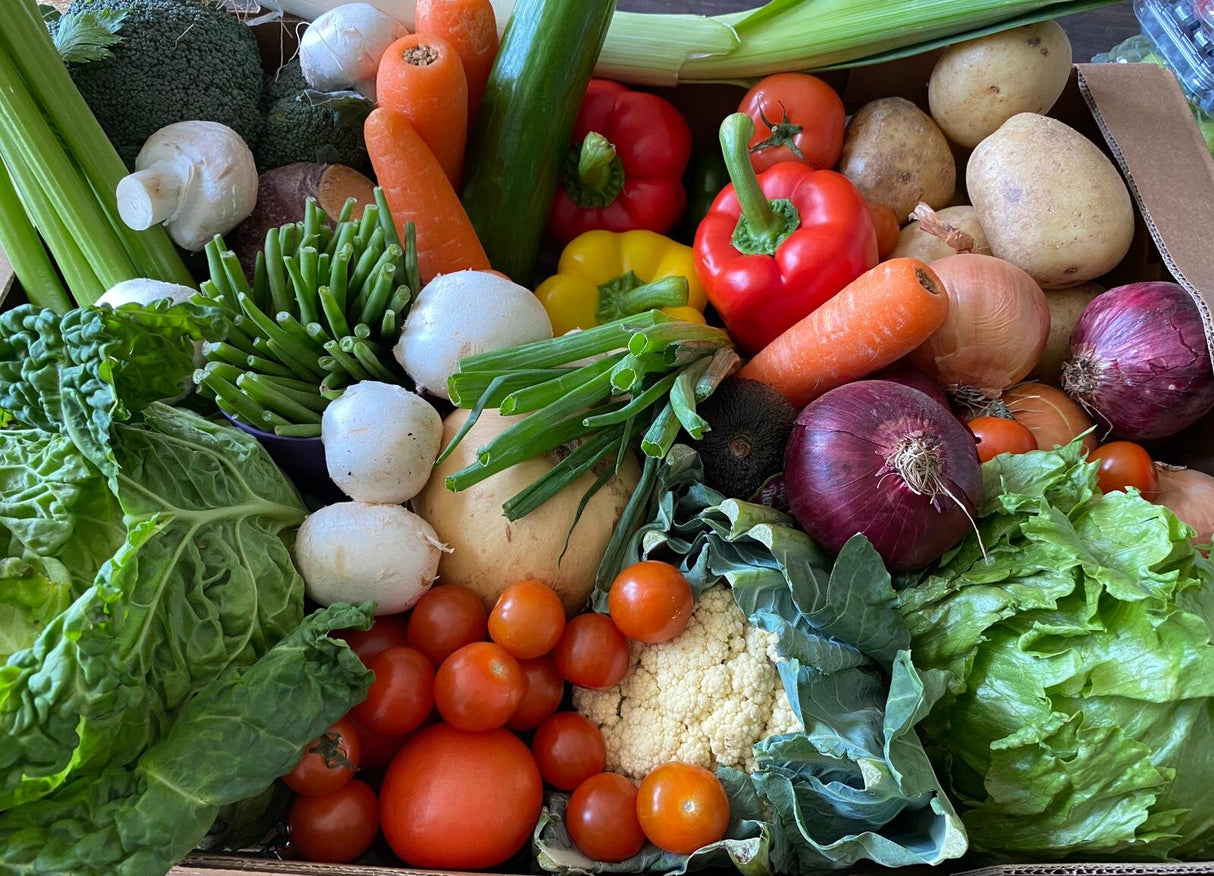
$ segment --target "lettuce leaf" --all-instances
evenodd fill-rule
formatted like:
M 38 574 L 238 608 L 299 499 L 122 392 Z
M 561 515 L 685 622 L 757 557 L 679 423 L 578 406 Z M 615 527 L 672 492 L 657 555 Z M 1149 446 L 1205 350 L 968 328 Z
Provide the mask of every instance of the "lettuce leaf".
M 733 806 L 745 814 L 726 836 L 735 846 L 710 847 L 688 858 L 647 851 L 619 865 L 588 867 L 578 860 L 557 817 L 563 802 L 555 798 L 548 822 L 536 832 L 537 857 L 546 870 L 681 873 L 702 866 L 732 863 L 747 874 L 848 868 L 865 859 L 886 867 L 938 863 L 961 856 L 967 848 L 965 833 L 914 730 L 944 691 L 945 674 L 917 671 L 909 655 L 910 631 L 899 614 L 891 578 L 873 547 L 861 535 L 851 539 L 833 562 L 781 511 L 724 497 L 704 485 L 699 458 L 689 447 L 675 446 L 662 465 L 655 516 L 635 537 L 631 559 L 656 558 L 678 564 L 697 593 L 724 580 L 752 622 L 778 635 L 779 671 L 792 706 L 806 731 L 764 739 L 755 746 L 757 766 L 748 783 L 726 782 Z M 592 597 L 597 610 L 606 609 L 606 592 L 598 591 Z
M 194 690 L 228 666 L 251 662 L 297 625 L 302 617 L 303 585 L 289 555 L 288 537 L 306 514 L 298 495 L 254 438 L 227 426 L 213 423 L 189 412 L 154 403 L 145 410 L 140 425 L 114 425 L 112 449 L 118 468 L 118 501 L 128 529 L 125 541 L 101 569 L 94 583 L 43 631 L 31 649 L 15 654 L 0 672 L 0 733 L 7 741 L 0 749 L 0 810 L 40 797 L 62 784 L 71 773 L 130 762 L 163 732 L 169 714 Z
M 325 637 L 331 630 L 371 625 L 371 604 L 358 606 L 336 605 L 315 613 L 251 665 L 228 667 L 203 686 L 180 710 L 166 734 L 132 766 L 109 766 L 96 775 L 75 779 L 51 796 L 0 815 L 0 870 L 7 872 L 139 875 L 165 873 L 203 838 L 222 807 L 260 792 L 293 766 L 305 745 L 364 697 L 372 676 L 344 642 Z
M 71 581 L 66 568 L 56 560 L 32 558 L 28 560 L 9 558 L 0 561 L 0 661 L 6 660 L 10 655 L 31 645 L 48 622 L 68 607 L 73 597 Z
M 924 723 L 932 758 L 942 766 L 976 848 L 1055 860 L 1060 856 L 1208 859 L 1214 852 L 1214 801 L 1208 790 L 1214 779 L 1214 566 L 1188 544 L 1192 532 L 1167 509 L 1144 500 L 1135 492 L 1098 494 L 1094 470 L 1077 443 L 1059 450 L 1000 457 L 986 464 L 979 533 L 989 559 L 983 562 L 977 536 L 971 536 L 900 595 L 900 609 L 913 631 L 915 663 L 946 673 L 948 688 Z

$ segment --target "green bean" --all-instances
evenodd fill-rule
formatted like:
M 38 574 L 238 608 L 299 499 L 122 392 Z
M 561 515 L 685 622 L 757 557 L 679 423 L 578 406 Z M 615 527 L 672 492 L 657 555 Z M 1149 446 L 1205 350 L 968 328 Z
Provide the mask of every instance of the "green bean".
M 293 358 L 307 362 L 313 356 L 307 344 L 300 341 L 289 334 L 256 307 L 247 295 L 239 295 L 238 299 L 245 314 L 267 340 L 276 342 L 280 346 L 289 351 Z
M 384 251 L 383 235 L 382 230 L 376 228 L 369 241 L 363 248 L 356 262 L 348 283 L 349 294 L 357 296 L 375 264 Z
M 304 346 L 313 358 L 323 354 L 323 340 L 318 341 L 308 332 L 306 327 L 290 314 L 281 313 L 276 316 L 277 325 L 291 337 Z
M 327 251 L 335 256 L 344 246 L 350 245 L 353 250 L 352 244 L 356 237 L 358 226 L 358 222 L 346 222 L 340 225 L 330 242 Z
M 252 399 L 266 409 L 296 422 L 320 422 L 320 414 L 279 393 L 275 392 L 258 380 L 259 375 L 245 373 L 237 385 Z
M 340 397 L 343 393 L 346 386 L 345 375 L 334 374 L 330 373 L 321 381 L 320 390 L 321 396 L 327 400 L 332 401 Z
M 255 299 L 259 305 L 263 305 L 268 299 L 268 281 L 267 268 L 264 253 L 258 250 L 255 257 L 254 278 L 252 287 Z
M 249 370 L 280 377 L 290 377 L 295 373 L 279 362 L 254 354 L 246 356 L 246 364 Z
M 290 375 L 281 376 L 262 374 L 261 377 L 264 381 L 283 390 L 315 395 L 317 388 L 317 383 L 303 380 L 294 377 Z
M 291 424 L 276 426 L 273 432 L 280 437 L 309 438 L 319 438 L 321 434 L 321 425 L 308 423 L 310 424 Z
M 379 328 L 381 338 L 389 342 L 395 341 L 397 334 L 397 311 L 390 307 L 385 309 Z
M 295 311 L 304 321 L 310 321 L 310 315 L 312 306 L 311 291 L 306 284 L 299 259 L 287 255 L 283 260 L 284 266 L 291 280 L 294 292 Z M 292 308 L 288 307 L 282 312 L 291 313 Z
M 322 413 L 326 405 L 323 399 L 319 396 L 318 385 L 304 384 L 303 390 L 294 385 L 295 381 L 288 383 L 270 376 L 250 373 L 245 375 L 246 381 L 251 381 L 266 391 L 290 400 L 306 408 Z
M 289 294 L 286 285 L 286 277 L 283 262 L 283 254 L 281 246 L 281 238 L 278 229 L 272 229 L 267 232 L 264 249 L 266 260 L 267 274 L 270 296 L 270 307 L 273 312 L 278 312 L 288 308 Z
M 300 267 L 305 289 L 309 292 L 309 301 L 315 306 L 315 294 L 318 287 L 319 265 L 319 254 L 317 249 L 313 247 L 302 248 L 299 255 Z M 314 320 L 301 320 L 305 322 Z
M 377 323 L 382 320 L 382 314 L 392 294 L 395 269 L 391 264 L 385 264 L 378 273 L 372 275 L 373 281 L 362 307 L 358 322 L 365 324 Z
M 235 253 L 224 250 L 220 257 L 229 285 L 238 295 L 242 293 L 248 295 L 251 291 L 242 267 Z
M 305 207 L 303 225 L 303 235 L 305 240 L 316 236 L 320 228 L 321 222 L 320 212 L 315 198 L 309 197 L 305 203 Z
M 341 306 L 328 286 L 323 286 L 318 289 L 318 296 L 321 307 L 334 337 L 340 337 L 349 333 L 349 326 Z
M 332 355 L 326 355 L 318 358 L 318 365 L 326 372 L 330 374 L 335 373 L 342 374 L 346 373 L 345 370 L 337 360 Z
M 387 383 L 395 383 L 397 378 L 390 370 L 386 368 L 369 348 L 366 342 L 355 342 L 352 346 L 352 351 L 355 357 L 374 378 Z
M 283 345 L 275 339 L 267 339 L 266 343 L 270 353 L 292 369 L 293 373 L 300 376 L 314 377 L 318 379 L 322 376 L 320 370 L 315 364 L 315 357 L 299 358 L 291 348 Z
M 221 259 L 222 252 L 218 235 L 205 245 L 204 249 L 211 281 L 219 293 L 219 297 L 228 302 L 234 307 L 236 306 L 235 294 L 229 285 L 227 275 Z
M 212 373 L 206 374 L 196 382 L 207 384 L 215 394 L 216 399 L 225 402 L 231 415 L 236 417 L 248 425 L 255 426 L 262 421 L 265 410 L 262 406 L 239 390 L 235 385 Z
M 247 355 L 240 349 L 227 342 L 203 342 L 202 351 L 205 357 L 209 360 L 227 363 L 240 368 L 245 368 Z
M 359 323 L 354 326 L 353 333 L 354 337 L 360 340 L 369 340 L 372 333 L 370 327 L 364 323 Z
M 392 214 L 386 200 L 386 196 L 381 187 L 375 187 L 374 194 L 377 218 L 385 236 L 385 241 L 390 244 L 400 245 L 400 241 Z
M 350 224 L 353 212 L 357 204 L 357 199 L 353 197 L 348 197 L 343 204 L 338 216 L 335 221 L 336 225 L 339 227 Z
M 365 371 L 355 358 L 344 351 L 339 342 L 333 341 L 325 345 L 326 352 L 338 362 L 346 373 L 358 380 L 365 380 L 370 379 L 370 375 Z
M 383 230 L 379 223 L 379 209 L 377 204 L 369 204 L 364 207 L 364 211 L 359 222 L 358 235 L 359 246 L 366 248 L 377 229 L 380 233 L 381 241 L 383 237 Z
M 405 226 L 405 242 L 404 246 L 405 258 L 404 266 L 408 285 L 413 293 L 414 301 L 420 292 L 421 287 L 416 240 L 416 229 L 413 221 L 408 221 Z
M 344 313 L 347 308 L 347 285 L 349 277 L 349 265 L 354 253 L 353 245 L 345 244 L 338 251 L 331 264 L 329 280 L 329 289 L 335 301 Z

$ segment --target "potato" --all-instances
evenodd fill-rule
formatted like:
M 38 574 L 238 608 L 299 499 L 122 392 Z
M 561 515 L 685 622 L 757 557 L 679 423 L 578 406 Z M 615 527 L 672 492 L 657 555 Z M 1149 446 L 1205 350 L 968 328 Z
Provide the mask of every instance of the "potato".
M 929 104 L 932 117 L 947 136 L 961 146 L 974 147 L 1013 116 L 1022 112 L 1047 113 L 1064 90 L 1070 75 L 1072 59 L 1071 45 L 1064 30 L 1054 21 L 1045 21 L 955 44 L 944 51 L 934 67 L 929 83 Z
M 905 223 L 911 211 L 921 200 L 933 208 L 942 208 L 950 203 L 956 187 L 956 165 L 946 138 L 930 117 L 908 100 L 897 96 L 872 101 L 859 109 L 849 123 L 837 169 L 850 179 L 869 201 L 884 204 L 893 210 L 900 224 Z
M 994 255 L 1020 266 L 1045 289 L 1067 288 L 1103 275 L 1117 265 L 1129 250 L 1134 230 L 1133 202 L 1119 172 L 1097 146 L 1061 121 L 1033 113 L 1021 113 L 1011 118 L 973 151 L 966 170 L 967 189 Z
M 968 205 L 962 205 L 935 211 L 927 222 L 915 220 L 901 230 L 897 244 L 889 258 L 912 257 L 929 263 L 938 259 L 964 252 L 990 254 L 989 244 L 973 207 Z M 968 249 L 960 246 L 955 247 L 947 240 L 951 239 L 960 244 L 965 241 L 967 236 L 970 245 Z M 935 229 L 937 233 L 929 232 L 928 227 Z
M 1054 385 L 1058 385 L 1062 363 L 1070 356 L 1070 337 L 1075 325 L 1089 302 L 1104 290 L 1099 284 L 1089 282 L 1067 289 L 1049 292 L 1046 296 L 1051 318 L 1049 335 L 1040 359 L 1029 377 Z
M 490 610 L 503 588 L 528 577 L 543 582 L 560 595 L 568 615 L 581 611 L 594 585 L 597 569 L 621 514 L 639 478 L 639 468 L 633 456 L 627 456 L 623 468 L 588 503 L 565 549 L 565 540 L 584 492 L 598 479 L 598 471 L 588 472 L 533 512 L 515 522 L 505 518 L 501 504 L 552 468 L 557 459 L 550 455 L 529 459 L 456 494 L 446 489 L 444 478 L 475 461 L 477 450 L 518 420 L 487 408 L 451 455 L 436 467 L 424 490 L 413 501 L 415 511 L 435 529 L 439 539 L 453 549 L 439 559 L 439 583 L 461 585 L 476 591 Z M 442 445 L 446 446 L 468 417 L 468 410 L 457 409 L 445 419 Z

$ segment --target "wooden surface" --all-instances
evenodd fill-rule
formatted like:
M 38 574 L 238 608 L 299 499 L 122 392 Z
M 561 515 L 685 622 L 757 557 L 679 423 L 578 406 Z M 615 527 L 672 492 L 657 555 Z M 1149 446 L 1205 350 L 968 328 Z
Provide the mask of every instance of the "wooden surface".
M 1072 42 L 1075 62 L 1087 62 L 1097 53 L 1106 51 L 1117 43 L 1139 32 L 1139 26 L 1133 12 L 1131 0 L 1122 0 L 1108 6 L 1062 18 L 1060 22 L 1067 31 Z M 762 4 L 759 0 L 618 0 L 618 8 L 622 10 L 652 12 L 716 14 L 754 8 Z

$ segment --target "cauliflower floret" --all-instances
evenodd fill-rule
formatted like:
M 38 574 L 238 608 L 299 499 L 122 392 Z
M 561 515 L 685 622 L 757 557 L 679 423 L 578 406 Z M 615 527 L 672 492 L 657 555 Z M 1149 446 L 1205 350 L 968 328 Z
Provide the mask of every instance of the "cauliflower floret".
M 680 761 L 708 767 L 727 766 L 749 771 L 754 769 L 753 744 L 767 736 L 800 730 L 773 662 L 776 636 L 750 624 L 727 586 L 719 585 L 702 593 L 686 630 L 673 641 L 657 645 L 632 642 L 630 670 L 618 685 L 603 691 L 574 688 L 573 707 L 601 729 L 607 748 L 606 768 L 638 780 L 663 762 Z

